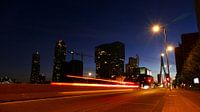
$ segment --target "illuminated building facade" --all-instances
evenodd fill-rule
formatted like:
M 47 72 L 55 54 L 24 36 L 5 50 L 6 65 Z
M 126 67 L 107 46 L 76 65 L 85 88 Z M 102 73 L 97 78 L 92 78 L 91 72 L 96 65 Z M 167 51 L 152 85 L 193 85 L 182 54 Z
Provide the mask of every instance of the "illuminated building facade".
M 139 67 L 138 70 L 139 68 L 139 72 L 138 81 L 140 82 L 141 86 L 144 86 L 145 84 L 149 84 L 148 85 L 153 83 L 154 81 L 154 77 L 153 79 L 151 70 L 147 69 L 149 68 L 143 67 Z
M 115 77 L 124 73 L 124 69 L 125 51 L 125 47 L 123 43 L 119 42 L 112 42 L 114 43 L 104 44 L 100 45 L 95 48 L 95 57 L 96 69 L 97 77 L 102 78 L 110 79 Z
M 139 74 L 142 75 L 152 75 L 152 74 L 151 70 L 147 69 L 149 68 L 143 67 L 139 67 Z
M 60 82 L 62 78 L 62 74 L 61 71 L 62 73 L 61 67 L 62 69 L 62 63 L 65 62 L 66 56 L 66 45 L 63 40 L 59 40 L 56 44 L 55 48 L 54 61 L 53 72 L 53 76 L 52 81 L 55 82 Z
M 32 67 L 30 79 L 30 83 L 38 83 L 39 82 L 40 74 L 40 56 L 39 52 L 36 52 L 32 54 Z

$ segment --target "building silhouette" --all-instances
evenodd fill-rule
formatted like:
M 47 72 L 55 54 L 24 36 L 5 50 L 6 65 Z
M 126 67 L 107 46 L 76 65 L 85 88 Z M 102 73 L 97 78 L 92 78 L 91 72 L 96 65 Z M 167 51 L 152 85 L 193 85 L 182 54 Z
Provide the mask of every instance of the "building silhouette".
M 113 43 L 98 45 L 100 46 L 95 47 L 95 57 L 96 69 L 97 77 L 102 78 L 104 78 L 109 79 L 120 75 L 124 73 L 124 69 L 125 51 L 125 47 L 123 43 L 119 42 L 113 42 Z
M 195 0 L 195 6 L 196 12 L 197 22 L 199 31 L 200 33 L 200 0 Z
M 30 79 L 30 83 L 38 83 L 39 82 L 40 74 L 40 56 L 39 52 L 36 52 L 32 54 L 32 66 Z
M 160 80 L 162 80 L 161 75 L 162 74 L 157 74 L 157 83 L 160 84 L 163 82 Z
M 138 70 L 139 66 L 139 57 L 137 54 L 136 57 L 129 57 L 129 61 L 127 65 L 126 63 L 126 78 L 128 78 L 128 79 L 137 77 L 138 74 L 139 76 L 139 68 Z
M 69 62 L 64 62 L 62 63 L 61 72 L 61 80 L 59 81 L 64 82 L 73 82 L 71 81 L 76 82 L 77 80 L 73 78 L 67 77 L 67 75 L 79 76 L 83 76 L 83 62 L 79 60 L 72 60 Z
M 62 69 L 62 63 L 65 62 L 66 56 L 66 45 L 63 40 L 59 40 L 56 44 L 55 48 L 54 59 L 53 72 L 53 76 L 52 81 L 55 82 L 60 82 L 62 77 L 63 77 L 61 71 L 62 73 L 61 67 Z
M 72 60 L 69 62 L 70 68 L 70 74 L 72 75 L 79 76 L 83 76 L 83 62 L 79 60 Z
M 198 32 L 196 33 L 192 33 L 182 34 L 181 39 L 181 44 L 179 44 L 179 46 L 175 48 L 175 52 L 176 68 L 177 73 L 176 75 L 176 79 L 178 79 L 178 82 L 181 82 L 181 80 L 179 80 L 182 76 L 181 72 L 182 72 L 184 64 L 189 56 L 190 53 L 194 47 L 199 38 L 199 34 Z

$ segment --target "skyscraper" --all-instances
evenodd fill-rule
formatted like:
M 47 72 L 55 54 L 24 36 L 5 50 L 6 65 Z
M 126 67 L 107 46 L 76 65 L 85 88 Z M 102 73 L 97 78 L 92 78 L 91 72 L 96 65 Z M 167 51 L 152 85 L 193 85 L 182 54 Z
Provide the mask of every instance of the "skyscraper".
M 33 52 L 32 59 L 32 68 L 31 72 L 30 81 L 32 83 L 38 83 L 38 82 L 40 75 L 40 57 L 39 52 L 35 52 L 34 54 Z
M 62 73 L 60 72 L 62 72 L 61 67 L 62 69 L 62 63 L 65 62 L 66 56 L 66 45 L 63 40 L 59 40 L 56 44 L 55 48 L 54 61 L 53 72 L 53 76 L 52 81 L 55 82 L 60 82 L 62 77 Z
M 108 44 L 104 44 L 100 45 L 95 48 L 95 57 L 96 69 L 97 77 L 111 79 L 109 78 L 115 77 L 124 73 L 124 68 L 125 52 L 125 48 L 123 43 L 119 42 L 115 42 Z

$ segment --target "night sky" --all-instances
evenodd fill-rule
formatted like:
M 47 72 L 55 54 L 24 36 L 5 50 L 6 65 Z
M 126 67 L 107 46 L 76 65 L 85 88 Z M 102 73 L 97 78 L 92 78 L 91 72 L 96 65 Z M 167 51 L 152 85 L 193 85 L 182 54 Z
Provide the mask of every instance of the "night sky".
M 32 0 L 20 0 L 12 1 L 6 0 L 0 2 L 0 52 L 1 50 L 0 59 L 0 74 L 1 76 L 6 74 L 12 78 L 15 78 L 19 81 L 28 81 L 31 73 L 31 68 L 32 52 L 39 51 L 41 58 L 41 72 L 50 80 L 52 76 L 54 50 L 55 44 L 58 39 L 64 40 L 67 45 L 68 50 L 73 49 L 77 52 L 82 52 L 89 55 L 94 55 L 95 46 L 116 41 L 120 41 L 125 44 L 126 54 L 126 64 L 128 61 L 128 57 L 138 54 L 140 57 L 140 66 L 144 66 L 147 67 L 153 71 L 154 76 L 159 72 L 160 60 L 160 53 L 163 47 L 163 35 L 154 35 L 151 33 L 149 28 L 152 23 L 159 23 L 163 25 L 167 25 L 167 29 L 168 41 L 176 47 L 180 41 L 180 37 L 182 33 L 197 32 L 197 25 L 194 7 L 193 0 L 62 0 L 64 1 L 56 0 L 46 0 L 42 1 Z M 89 70 L 95 74 L 95 67 L 94 58 L 88 57 L 84 57 L 84 74 L 87 74 Z M 172 64 L 171 70 L 173 75 L 176 75 L 174 55 L 174 52 L 169 53 L 170 64 Z M 67 61 L 71 60 L 71 56 L 67 54 Z M 75 59 L 80 59 L 80 57 L 76 55 Z

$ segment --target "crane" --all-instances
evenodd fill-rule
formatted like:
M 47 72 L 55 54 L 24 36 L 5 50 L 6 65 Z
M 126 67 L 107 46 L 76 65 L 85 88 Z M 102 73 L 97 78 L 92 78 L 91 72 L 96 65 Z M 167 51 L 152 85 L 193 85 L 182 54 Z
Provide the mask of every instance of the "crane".
M 84 54 L 81 52 L 82 53 L 77 52 L 74 50 L 66 50 L 68 51 L 66 52 L 71 54 L 72 60 L 74 60 L 74 55 L 77 55 L 81 57 L 81 61 L 83 61 L 84 57 L 88 57 L 93 58 L 94 56 L 86 54 Z

